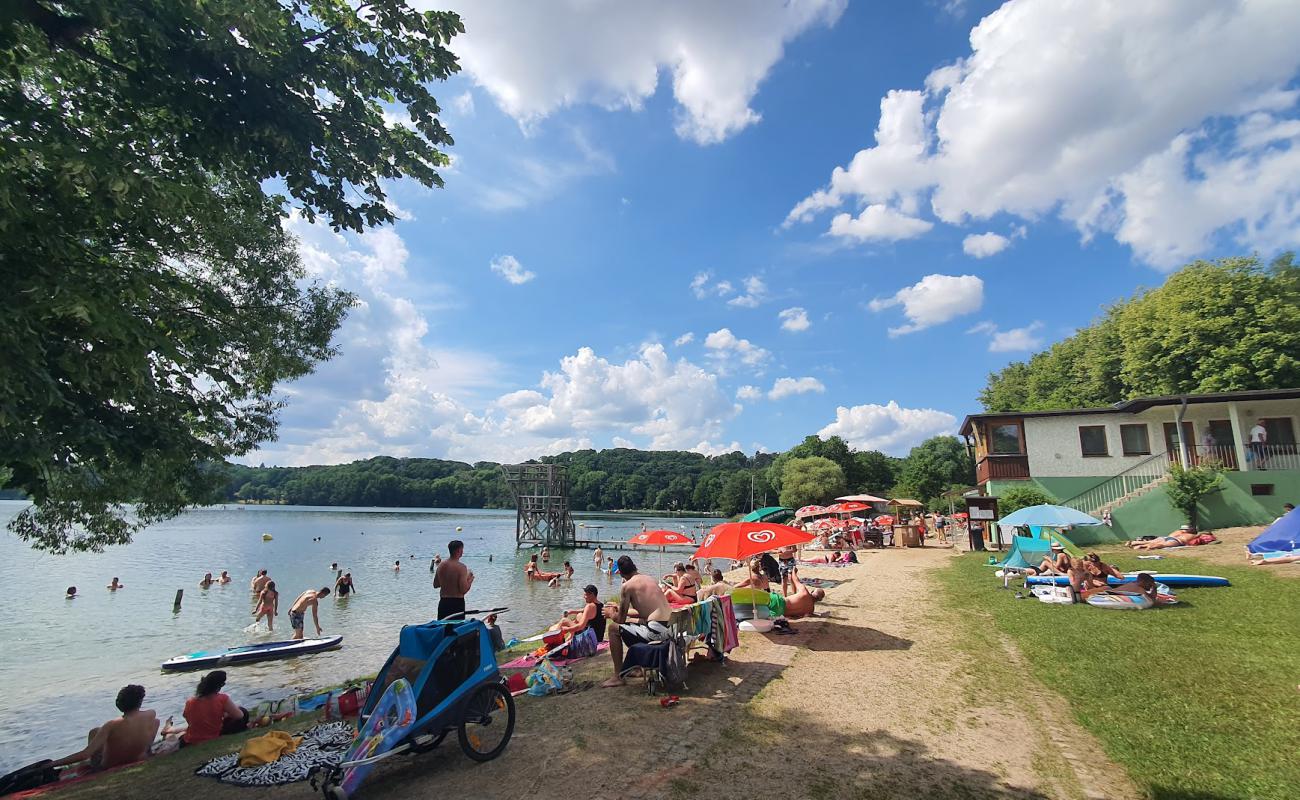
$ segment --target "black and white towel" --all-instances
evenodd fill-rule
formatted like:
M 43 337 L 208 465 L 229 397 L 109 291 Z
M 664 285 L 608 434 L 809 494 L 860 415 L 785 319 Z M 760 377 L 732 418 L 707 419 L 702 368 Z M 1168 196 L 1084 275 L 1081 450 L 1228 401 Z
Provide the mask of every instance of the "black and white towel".
M 196 775 L 214 778 L 223 783 L 242 786 L 272 786 L 306 780 L 311 769 L 320 765 L 336 765 L 341 762 L 353 739 L 355 731 L 349 723 L 339 721 L 319 724 L 304 732 L 293 734 L 304 738 L 294 752 L 286 754 L 273 763 L 256 767 L 244 768 L 239 766 L 239 752 L 234 752 L 208 761 L 195 771 Z

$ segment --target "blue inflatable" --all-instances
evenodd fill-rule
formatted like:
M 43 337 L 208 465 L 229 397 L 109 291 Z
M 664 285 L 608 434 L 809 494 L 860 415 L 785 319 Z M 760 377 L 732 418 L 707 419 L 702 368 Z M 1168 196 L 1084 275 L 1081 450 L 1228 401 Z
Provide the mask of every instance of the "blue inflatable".
M 1300 550 L 1300 514 L 1293 510 L 1274 523 L 1248 544 L 1248 549 L 1252 554 L 1289 553 Z

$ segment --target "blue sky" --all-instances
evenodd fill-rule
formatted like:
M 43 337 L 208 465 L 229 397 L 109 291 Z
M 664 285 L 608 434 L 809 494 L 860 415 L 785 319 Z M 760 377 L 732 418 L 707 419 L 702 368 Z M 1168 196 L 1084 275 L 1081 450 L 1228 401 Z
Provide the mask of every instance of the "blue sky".
M 1300 17 L 1290 3 L 1168 0 L 1138 4 L 1085 1 L 693 3 L 463 2 L 467 33 L 451 44 L 465 70 L 435 90 L 456 143 L 441 191 L 401 182 L 389 187 L 404 220 L 390 228 L 348 237 L 291 218 L 311 275 L 356 291 L 362 302 L 339 333 L 341 356 L 286 388 L 280 440 L 249 456 L 252 463 L 335 463 L 381 454 L 509 461 L 579 447 L 630 446 L 707 452 L 782 450 L 814 432 L 899 455 L 973 411 L 987 374 L 1085 326 L 1104 305 L 1153 285 L 1190 258 L 1295 247 L 1300 236 L 1300 116 L 1296 112 Z

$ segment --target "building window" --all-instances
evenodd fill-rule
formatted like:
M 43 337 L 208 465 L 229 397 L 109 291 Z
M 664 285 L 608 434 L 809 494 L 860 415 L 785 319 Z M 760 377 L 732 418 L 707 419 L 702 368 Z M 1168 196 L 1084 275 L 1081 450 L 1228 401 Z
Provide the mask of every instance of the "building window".
M 1146 423 L 1141 424 L 1121 424 L 1120 428 L 1122 451 L 1125 456 L 1146 455 L 1151 454 L 1148 427 Z M 1104 449 L 1104 435 L 1103 437 L 1103 451 Z
M 1079 426 L 1079 433 L 1082 456 L 1089 457 L 1107 456 L 1108 452 L 1106 432 L 1105 426 Z
M 1263 418 L 1259 420 L 1266 430 L 1268 445 L 1296 445 L 1296 439 L 1291 417 L 1282 417 L 1280 418 Z
M 992 424 L 989 429 L 989 453 L 996 455 L 1024 455 L 1022 429 L 1021 424 L 1017 422 Z

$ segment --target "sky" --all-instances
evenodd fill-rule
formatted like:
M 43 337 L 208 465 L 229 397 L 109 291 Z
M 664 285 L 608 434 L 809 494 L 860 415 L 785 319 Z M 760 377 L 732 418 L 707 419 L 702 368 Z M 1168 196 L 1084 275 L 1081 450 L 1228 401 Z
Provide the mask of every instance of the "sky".
M 899 456 L 975 412 L 987 375 L 1087 326 L 1107 305 L 1158 284 L 1188 260 L 1254 252 L 1266 256 L 1300 245 L 1300 11 L 1291 0 L 1012 0 L 1001 5 L 972 0 L 657 2 L 481 0 L 413 3 L 458 10 L 468 31 L 451 42 L 463 70 L 433 90 L 455 141 L 442 190 L 403 180 L 387 187 L 401 221 L 360 235 L 341 235 L 290 216 L 309 275 L 354 291 L 360 302 L 335 337 L 342 353 L 307 377 L 283 387 L 280 437 L 244 459 L 251 464 L 337 464 L 378 455 L 510 462 L 580 448 L 634 447 L 719 453 L 785 450 L 811 433 Z

